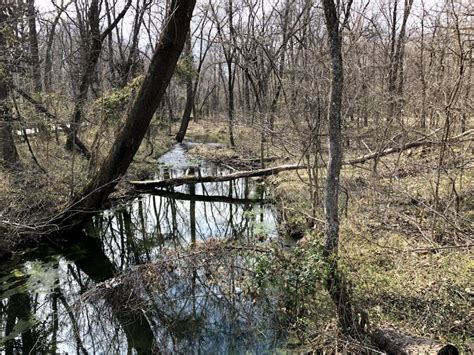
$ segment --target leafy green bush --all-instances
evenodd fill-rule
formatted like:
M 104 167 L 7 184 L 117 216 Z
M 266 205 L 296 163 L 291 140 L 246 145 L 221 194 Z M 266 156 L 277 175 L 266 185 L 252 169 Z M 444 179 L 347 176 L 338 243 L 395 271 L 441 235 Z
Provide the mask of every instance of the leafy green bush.
M 276 245 L 272 253 L 257 255 L 251 287 L 253 292 L 258 296 L 265 295 L 278 300 L 279 306 L 284 316 L 282 320 L 287 326 L 292 331 L 297 335 L 300 341 L 304 341 L 304 337 L 311 333 L 308 328 L 313 326 L 317 327 L 316 322 L 325 318 L 321 316 L 330 304 L 327 299 L 324 284 L 328 271 L 328 265 L 323 256 L 323 249 L 317 236 L 306 236 L 304 244 L 299 245 L 289 252 Z

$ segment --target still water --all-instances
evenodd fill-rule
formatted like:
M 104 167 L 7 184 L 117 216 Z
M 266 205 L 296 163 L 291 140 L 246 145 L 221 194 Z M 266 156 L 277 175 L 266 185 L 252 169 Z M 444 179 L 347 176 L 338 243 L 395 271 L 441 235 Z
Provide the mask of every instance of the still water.
M 100 354 L 165 353 L 227 354 L 272 352 L 284 344 L 285 334 L 278 319 L 277 306 L 273 300 L 255 297 L 246 291 L 246 278 L 251 272 L 254 260 L 231 248 L 235 240 L 249 246 L 278 238 L 274 211 L 264 188 L 252 179 L 241 179 L 232 182 L 195 184 L 144 193 L 130 201 L 119 204 L 96 215 L 84 230 L 71 237 L 79 241 L 61 249 L 52 247 L 31 251 L 7 265 L 0 265 L 0 353 L 59 353 Z M 190 158 L 186 152 L 194 143 L 177 144 L 159 159 L 155 175 L 158 180 L 188 174 L 215 175 L 230 173 L 228 168 Z

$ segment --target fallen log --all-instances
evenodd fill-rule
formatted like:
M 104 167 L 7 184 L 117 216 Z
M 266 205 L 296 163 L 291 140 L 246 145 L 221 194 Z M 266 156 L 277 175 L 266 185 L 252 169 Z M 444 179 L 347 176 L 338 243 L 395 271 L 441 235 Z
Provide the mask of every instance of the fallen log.
M 372 339 L 376 346 L 377 346 L 389 355 L 430 354 L 447 355 L 455 355 L 459 354 L 458 348 L 450 344 L 443 344 L 432 339 L 407 335 L 394 329 L 387 328 L 385 329 L 378 329 L 372 333 Z
M 263 203 L 263 204 L 272 202 L 271 200 L 265 199 L 236 198 L 227 196 L 214 195 L 210 195 L 190 194 L 170 191 L 164 190 L 151 189 L 150 192 L 152 195 L 166 198 L 170 198 L 175 200 L 192 201 L 201 202 L 220 203 L 241 204 L 250 204 Z
M 433 145 L 441 144 L 443 142 L 437 141 L 433 141 L 424 139 L 420 139 L 400 146 L 389 148 L 380 152 L 376 152 L 362 156 L 361 157 L 346 161 L 343 162 L 343 165 L 353 165 L 363 163 L 370 160 L 401 152 L 410 149 L 417 148 L 422 146 Z M 451 142 L 457 141 L 474 133 L 474 129 L 470 129 L 461 134 L 451 138 L 446 141 L 446 143 Z M 473 137 L 469 138 L 472 140 Z
M 284 165 L 276 167 L 247 171 L 242 171 L 230 174 L 218 176 L 183 176 L 181 177 L 163 180 L 139 181 L 130 181 L 130 183 L 139 189 L 148 188 L 162 188 L 186 184 L 197 183 L 220 182 L 231 181 L 236 179 L 254 177 L 275 175 L 283 171 L 302 169 L 304 166 L 297 164 L 293 164 L 291 165 Z
M 292 164 L 275 167 L 245 171 L 241 171 L 230 174 L 219 176 L 185 176 L 163 180 L 130 181 L 129 183 L 138 189 L 162 188 L 194 183 L 221 182 L 230 181 L 241 178 L 257 177 L 274 175 L 284 171 L 306 169 L 308 165 Z M 441 142 L 436 142 L 424 139 L 408 143 L 404 145 L 387 149 L 379 152 L 369 154 L 353 159 L 343 161 L 343 165 L 355 165 L 364 163 L 371 160 L 410 149 L 417 148 L 422 146 L 439 144 Z M 468 136 L 474 132 L 474 130 L 471 129 L 448 140 L 448 142 L 457 141 Z M 324 167 L 322 164 L 320 167 Z
M 58 117 L 48 111 L 42 103 L 36 100 L 27 93 L 21 89 L 16 87 L 13 89 L 17 92 L 25 99 L 33 105 L 36 111 L 40 113 L 53 120 L 56 124 L 59 127 L 68 134 L 72 133 L 72 129 L 58 119 Z M 76 135 L 75 140 L 75 144 L 83 155 L 89 160 L 91 158 L 91 154 L 86 146 Z

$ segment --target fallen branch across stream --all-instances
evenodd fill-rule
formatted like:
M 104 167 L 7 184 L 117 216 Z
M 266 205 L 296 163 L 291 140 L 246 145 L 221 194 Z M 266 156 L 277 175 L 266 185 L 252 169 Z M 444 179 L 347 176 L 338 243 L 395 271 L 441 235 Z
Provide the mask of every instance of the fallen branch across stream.
M 174 186 L 179 186 L 185 184 L 199 183 L 220 182 L 230 181 L 242 178 L 259 177 L 274 175 L 286 171 L 306 169 L 308 165 L 292 164 L 274 167 L 247 171 L 242 171 L 220 176 L 196 176 L 192 175 L 162 180 L 129 181 L 133 186 L 138 189 L 164 188 Z M 382 151 L 369 154 L 350 160 L 343 161 L 343 165 L 354 165 L 364 163 L 368 161 L 407 150 L 424 146 L 440 144 L 442 143 L 424 139 L 408 143 L 400 146 L 387 149 Z M 474 138 L 470 136 L 474 131 L 471 129 L 448 140 L 451 143 L 467 137 L 469 138 L 465 140 L 471 140 Z
M 219 182 L 231 181 L 236 179 L 253 177 L 266 176 L 277 174 L 283 171 L 295 170 L 304 168 L 304 165 L 294 164 L 290 165 L 286 165 L 270 168 L 246 171 L 242 171 L 225 175 L 217 176 L 196 176 L 192 175 L 162 180 L 129 181 L 130 183 L 139 189 L 148 188 L 160 188 L 183 185 L 184 184 L 198 183 Z
M 176 200 L 192 201 L 201 202 L 221 203 L 240 204 L 250 204 L 261 203 L 263 204 L 272 202 L 271 200 L 267 199 L 236 198 L 227 196 L 218 196 L 208 195 L 192 194 L 176 192 L 164 190 L 160 190 L 152 189 L 151 194 L 155 196 L 158 196 L 166 198 L 170 198 Z

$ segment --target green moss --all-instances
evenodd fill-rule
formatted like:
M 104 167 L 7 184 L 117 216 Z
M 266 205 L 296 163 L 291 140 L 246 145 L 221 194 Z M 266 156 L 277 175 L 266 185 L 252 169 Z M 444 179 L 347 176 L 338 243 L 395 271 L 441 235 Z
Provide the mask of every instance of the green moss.
M 123 88 L 114 90 L 107 94 L 102 96 L 94 102 L 94 107 L 95 111 L 100 112 L 107 120 L 112 121 L 117 121 L 121 118 L 125 108 L 129 103 L 133 101 L 135 94 L 141 85 L 143 80 L 143 76 L 137 76 L 131 81 Z
M 187 56 L 183 56 L 178 60 L 175 71 L 179 76 L 184 77 L 189 76 L 194 77 L 198 75 L 197 71 L 194 66 L 193 63 L 193 59 L 192 55 L 185 55 Z

